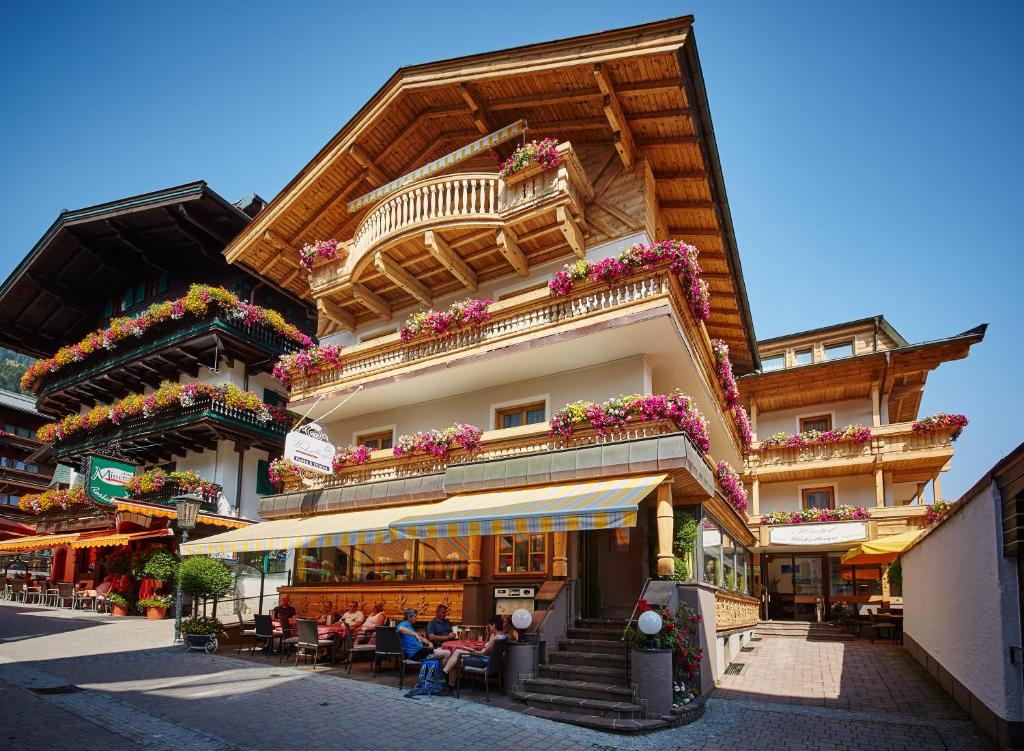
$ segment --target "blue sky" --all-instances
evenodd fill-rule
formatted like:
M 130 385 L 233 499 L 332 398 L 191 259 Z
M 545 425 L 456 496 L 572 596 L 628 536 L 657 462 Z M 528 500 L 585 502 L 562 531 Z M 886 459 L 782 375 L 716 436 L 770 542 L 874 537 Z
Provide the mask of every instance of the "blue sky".
M 1024 4 L 915 2 L 839 4 L 694 2 L 340 3 L 20 3 L 0 1 L 0 229 L 0 272 L 6 276 L 63 208 L 74 208 L 201 178 L 230 200 L 254 191 L 271 199 L 398 66 L 581 34 L 692 12 L 757 334 L 761 338 L 882 313 L 912 342 L 941 338 L 989 321 L 989 335 L 967 360 L 943 365 L 929 380 L 922 412 L 961 411 L 971 418 L 943 487 L 947 497 L 957 497 L 1023 438 L 1021 331 L 1024 134 Z

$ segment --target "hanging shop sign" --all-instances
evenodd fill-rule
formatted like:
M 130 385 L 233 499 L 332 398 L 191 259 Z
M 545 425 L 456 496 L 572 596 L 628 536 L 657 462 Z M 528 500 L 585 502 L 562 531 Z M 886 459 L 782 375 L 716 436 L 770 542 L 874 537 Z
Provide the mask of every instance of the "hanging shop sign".
M 804 545 L 809 546 L 838 544 L 866 540 L 868 535 L 867 523 L 862 521 L 853 522 L 821 523 L 786 525 L 769 528 L 769 543 L 775 545 Z
M 305 469 L 320 474 L 331 474 L 333 470 L 333 462 L 336 451 L 335 447 L 329 442 L 327 435 L 317 423 L 309 423 L 288 433 L 285 442 L 284 458 Z
M 91 498 L 102 503 L 110 503 L 128 496 L 126 485 L 134 475 L 135 466 L 129 463 L 97 456 L 91 456 L 88 461 L 87 480 L 87 492 Z

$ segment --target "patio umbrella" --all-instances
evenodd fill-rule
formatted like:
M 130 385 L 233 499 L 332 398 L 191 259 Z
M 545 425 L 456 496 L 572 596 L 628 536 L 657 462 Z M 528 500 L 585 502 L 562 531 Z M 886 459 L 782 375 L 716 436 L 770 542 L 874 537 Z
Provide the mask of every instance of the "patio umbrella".
M 843 555 L 841 563 L 848 565 L 875 564 L 887 564 L 895 559 L 915 541 L 924 530 L 912 530 L 902 533 L 864 542 L 853 548 Z

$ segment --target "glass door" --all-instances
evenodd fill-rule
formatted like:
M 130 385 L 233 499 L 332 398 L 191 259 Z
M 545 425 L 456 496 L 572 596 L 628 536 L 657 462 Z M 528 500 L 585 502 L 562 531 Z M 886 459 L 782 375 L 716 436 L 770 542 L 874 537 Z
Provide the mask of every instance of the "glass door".
M 794 620 L 793 556 L 787 555 L 768 555 L 765 568 L 764 578 L 768 601 L 767 606 L 768 618 L 772 620 Z
M 818 603 L 823 602 L 824 594 L 822 556 L 794 556 L 793 572 L 794 619 L 804 621 L 818 621 Z

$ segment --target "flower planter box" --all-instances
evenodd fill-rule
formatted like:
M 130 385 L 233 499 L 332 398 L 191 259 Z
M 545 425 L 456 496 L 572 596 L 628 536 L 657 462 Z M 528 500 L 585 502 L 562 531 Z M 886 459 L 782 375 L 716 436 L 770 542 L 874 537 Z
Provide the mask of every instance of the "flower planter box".
M 207 652 L 209 654 L 216 652 L 219 646 L 216 634 L 184 634 L 183 637 L 186 651 L 190 651 L 194 650 Z
M 166 607 L 148 607 L 146 610 L 146 618 L 149 620 L 164 620 L 166 613 Z
M 117 617 L 123 617 L 129 614 L 128 608 L 123 606 L 113 605 L 111 607 L 111 615 Z

